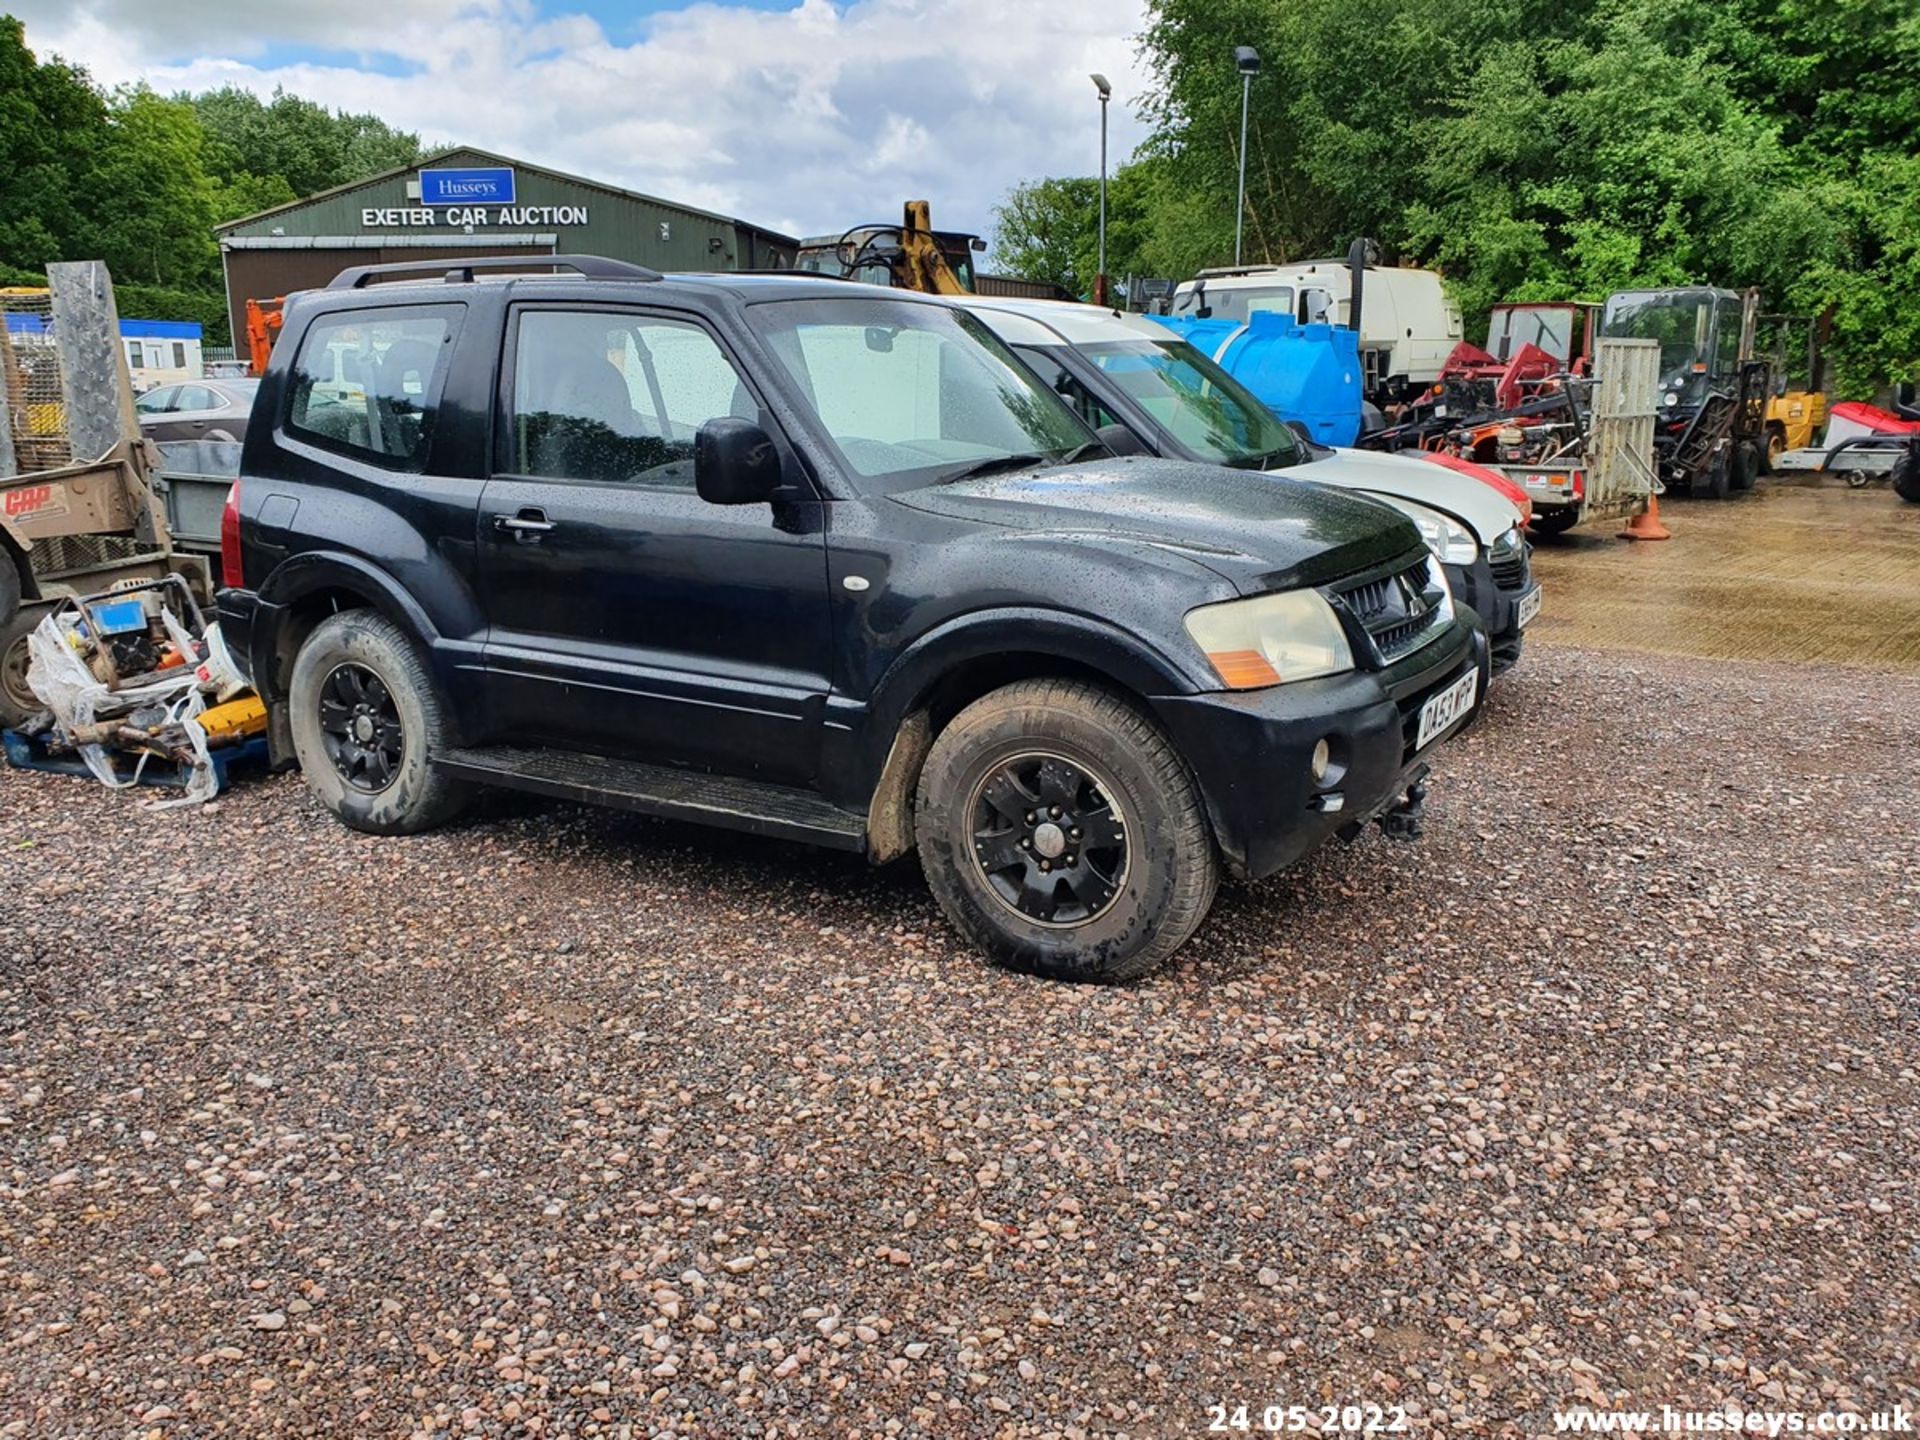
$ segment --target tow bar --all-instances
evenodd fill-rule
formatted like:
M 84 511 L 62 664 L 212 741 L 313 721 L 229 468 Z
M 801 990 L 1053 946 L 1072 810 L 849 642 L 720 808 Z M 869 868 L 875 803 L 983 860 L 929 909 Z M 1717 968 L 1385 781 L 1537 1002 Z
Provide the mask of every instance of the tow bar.
M 1421 836 L 1429 767 L 1422 763 L 1413 774 L 1403 797 L 1390 805 L 1375 817 L 1383 834 L 1390 839 L 1413 841 Z

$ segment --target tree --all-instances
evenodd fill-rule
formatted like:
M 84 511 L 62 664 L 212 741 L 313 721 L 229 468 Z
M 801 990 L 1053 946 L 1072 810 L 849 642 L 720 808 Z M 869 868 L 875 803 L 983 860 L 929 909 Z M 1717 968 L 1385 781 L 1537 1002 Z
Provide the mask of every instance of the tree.
M 1090 291 L 1097 259 L 1098 178 L 1076 177 L 1047 179 L 1015 186 L 995 212 L 993 247 L 995 266 L 1007 273 L 1030 280 L 1056 285 L 1077 296 Z
M 218 254 L 213 237 L 215 188 L 204 166 L 205 137 L 190 105 L 160 97 L 143 86 L 118 93 L 113 102 L 108 137 L 91 176 L 94 197 L 91 231 L 95 249 L 118 277 L 157 286 L 190 289 L 217 286 Z
M 1836 312 L 1835 357 L 1842 386 L 1862 391 L 1915 368 L 1920 292 L 1912 137 L 1920 131 L 1920 19 L 1906 0 L 1602 0 L 1574 7 L 1544 0 L 1378 0 L 1360 21 L 1346 0 L 1152 0 L 1142 47 L 1161 84 L 1142 108 L 1155 128 L 1146 151 L 1156 166 L 1144 228 L 1215 264 L 1231 256 L 1241 91 L 1231 47 L 1255 44 L 1265 64 L 1252 89 L 1245 225 L 1249 258 L 1282 261 L 1341 251 L 1358 234 L 1377 238 L 1393 257 L 1441 268 L 1464 311 L 1476 318 L 1498 298 L 1596 297 L 1625 286 L 1688 281 L 1763 288 L 1771 305 Z
M 387 170 L 413 164 L 421 154 L 418 134 L 394 130 L 376 116 L 327 110 L 324 106 L 277 89 L 269 104 L 249 91 L 233 86 L 181 98 L 191 104 L 207 136 L 210 169 L 230 193 L 240 179 L 279 180 L 292 198 L 316 193 Z M 253 212 L 242 210 L 222 219 Z
M 89 196 L 85 182 L 107 133 L 107 107 L 84 71 L 55 62 L 40 64 L 26 46 L 23 24 L 12 16 L 0 15 L 0 264 L 38 270 L 49 261 L 67 256 L 84 232 Z

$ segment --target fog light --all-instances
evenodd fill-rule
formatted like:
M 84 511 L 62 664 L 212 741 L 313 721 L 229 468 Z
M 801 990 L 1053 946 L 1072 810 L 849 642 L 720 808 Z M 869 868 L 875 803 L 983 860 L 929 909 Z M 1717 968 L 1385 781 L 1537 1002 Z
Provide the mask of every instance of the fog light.
M 1312 778 L 1316 785 L 1324 782 L 1329 770 L 1331 759 L 1330 747 L 1326 738 L 1317 741 L 1311 756 L 1310 767 Z

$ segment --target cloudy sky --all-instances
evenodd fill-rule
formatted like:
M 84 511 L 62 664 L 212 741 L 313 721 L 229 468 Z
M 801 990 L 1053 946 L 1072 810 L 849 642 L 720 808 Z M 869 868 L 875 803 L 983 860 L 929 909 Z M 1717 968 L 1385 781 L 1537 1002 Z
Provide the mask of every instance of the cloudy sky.
M 903 198 L 928 197 L 942 227 L 989 231 L 992 205 L 1019 179 L 1098 169 L 1098 107 L 1089 72 L 1104 72 L 1116 86 L 1111 118 L 1114 156 L 1123 156 L 1143 135 L 1132 105 L 1146 87 L 1136 53 L 1144 0 L 434 0 L 0 0 L 26 23 L 29 46 L 85 65 L 106 84 L 144 80 L 162 92 L 236 84 L 268 95 L 276 85 L 333 107 L 373 112 L 428 143 L 463 142 L 808 235 L 896 215 Z

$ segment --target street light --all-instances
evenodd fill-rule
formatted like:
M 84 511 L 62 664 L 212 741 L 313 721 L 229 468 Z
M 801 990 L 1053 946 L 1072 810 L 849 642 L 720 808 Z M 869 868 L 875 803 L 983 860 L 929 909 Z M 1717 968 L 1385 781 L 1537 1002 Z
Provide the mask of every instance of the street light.
M 1094 303 L 1103 305 L 1107 304 L 1107 261 L 1106 242 L 1107 220 L 1107 132 L 1108 104 L 1111 94 L 1111 85 L 1104 75 L 1094 73 L 1090 77 L 1098 92 L 1101 118 L 1101 141 L 1099 213 L 1098 265 L 1094 293 Z
M 1234 54 L 1236 65 L 1243 81 L 1243 106 L 1239 158 L 1238 203 L 1236 213 L 1236 237 L 1234 257 L 1236 267 L 1242 263 L 1242 241 L 1245 210 L 1245 198 L 1248 120 L 1251 80 L 1260 71 L 1260 58 L 1253 46 L 1235 46 Z

